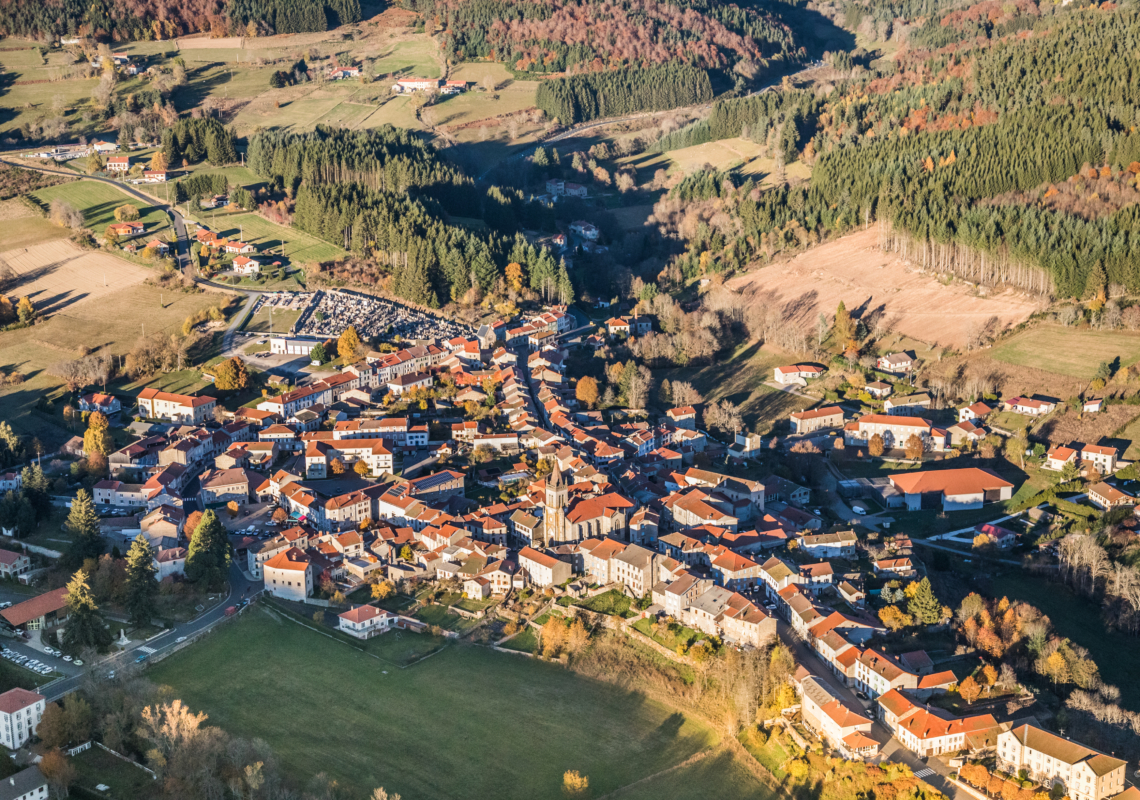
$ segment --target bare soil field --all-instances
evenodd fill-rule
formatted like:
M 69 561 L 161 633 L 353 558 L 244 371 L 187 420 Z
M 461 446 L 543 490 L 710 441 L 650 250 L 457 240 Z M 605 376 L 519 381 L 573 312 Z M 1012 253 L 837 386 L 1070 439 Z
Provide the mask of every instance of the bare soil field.
M 841 299 L 856 318 L 879 317 L 876 331 L 890 330 L 933 345 L 963 349 L 973 330 L 987 326 L 994 334 L 1018 324 L 1045 305 L 1041 299 L 1010 290 L 989 296 L 978 296 L 972 286 L 956 282 L 946 285 L 933 276 L 919 272 L 895 256 L 877 248 L 877 231 L 873 228 L 841 238 L 799 254 L 789 261 L 758 269 L 730 281 L 727 285 L 758 302 L 779 305 L 796 324 L 812 328 L 820 312 L 831 317 Z
M 83 250 L 67 240 L 48 242 L 27 247 L 8 250 L 0 254 L 0 261 L 13 269 L 19 278 L 12 294 L 29 296 L 40 314 L 49 315 L 84 302 L 91 301 L 142 282 L 151 274 L 145 269 L 105 253 Z

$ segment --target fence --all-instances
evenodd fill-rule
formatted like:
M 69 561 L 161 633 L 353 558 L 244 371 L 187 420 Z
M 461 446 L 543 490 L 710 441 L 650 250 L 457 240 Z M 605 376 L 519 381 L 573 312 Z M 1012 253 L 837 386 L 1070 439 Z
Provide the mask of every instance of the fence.
M 92 744 L 91 740 L 84 743 L 68 749 L 66 753 L 70 756 L 74 756 L 91 748 Z
M 157 780 L 157 774 L 153 771 L 126 756 L 115 751 L 96 741 L 95 745 L 114 756 L 140 769 L 150 775 L 153 779 Z

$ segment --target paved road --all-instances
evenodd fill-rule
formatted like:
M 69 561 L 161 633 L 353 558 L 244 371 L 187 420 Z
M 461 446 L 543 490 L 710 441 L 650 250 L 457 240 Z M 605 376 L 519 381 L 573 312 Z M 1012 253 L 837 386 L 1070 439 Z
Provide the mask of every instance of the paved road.
M 196 634 L 212 626 L 224 618 L 226 608 L 262 590 L 263 582 L 250 580 L 235 562 L 230 569 L 228 594 L 221 602 L 192 621 L 178 625 L 166 633 L 147 642 L 133 641 L 125 651 L 99 660 L 92 668 L 104 673 L 135 663 L 139 655 L 139 647 L 151 648 L 150 656 L 176 646 L 178 639 Z M 48 701 L 58 700 L 78 688 L 82 678 L 81 674 L 74 674 L 47 687 L 44 691 Z M 112 630 L 116 627 L 112 622 Z

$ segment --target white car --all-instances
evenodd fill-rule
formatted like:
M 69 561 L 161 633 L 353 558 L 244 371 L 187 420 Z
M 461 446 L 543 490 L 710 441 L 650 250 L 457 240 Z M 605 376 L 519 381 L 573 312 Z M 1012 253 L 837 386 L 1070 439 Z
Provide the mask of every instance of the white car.
M 72 662 L 73 660 L 72 656 L 68 655 L 64 655 L 62 659 L 66 662 Z
M 186 641 L 187 637 L 185 636 L 181 636 L 183 637 L 179 637 L 176 639 L 176 643 L 182 643 Z
M 857 515 L 865 515 L 867 510 L 862 507 L 857 505 L 852 505 L 852 511 Z

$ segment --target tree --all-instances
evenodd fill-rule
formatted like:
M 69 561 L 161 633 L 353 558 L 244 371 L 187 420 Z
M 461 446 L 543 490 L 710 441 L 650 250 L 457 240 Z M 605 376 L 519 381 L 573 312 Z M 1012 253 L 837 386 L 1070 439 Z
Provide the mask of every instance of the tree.
M 160 149 L 155 151 L 151 158 L 150 165 L 150 170 L 157 172 L 166 172 L 169 168 L 169 163 L 166 155 L 162 149 Z
M 915 434 L 911 434 L 905 443 L 905 453 L 908 459 L 915 460 L 921 460 L 925 449 L 922 438 Z
M 215 386 L 221 391 L 229 392 L 243 390 L 248 386 L 249 378 L 244 361 L 235 356 L 219 364 L 215 370 Z
M 1019 463 L 1021 468 L 1024 469 L 1025 463 L 1025 454 L 1029 446 L 1028 440 L 1024 433 L 1020 433 L 1006 440 L 1004 451 L 1008 461 Z
M 343 475 L 346 469 L 344 461 L 339 458 L 334 458 L 329 464 L 331 471 L 334 475 Z
M 918 624 L 933 625 L 939 623 L 942 619 L 942 606 L 933 593 L 929 578 L 925 577 L 914 585 L 917 586 L 907 605 L 907 612 Z
M 285 509 L 278 507 L 280 508 L 275 509 L 271 518 L 274 523 L 280 525 L 286 522 L 288 518 L 288 514 Z
M 113 437 L 110 431 L 109 424 L 106 416 L 101 411 L 94 411 L 89 417 L 87 430 L 84 435 L 83 449 L 85 454 L 90 455 L 94 453 L 100 453 L 104 455 L 110 454 L 115 448 Z
M 505 278 L 511 290 L 517 293 L 522 291 L 524 283 L 523 266 L 518 262 L 508 263 L 505 269 Z
M 843 301 L 840 301 L 837 307 L 833 327 L 836 342 L 845 349 L 854 335 L 854 326 L 850 314 L 847 310 Z
M 585 796 L 589 788 L 589 780 L 587 776 L 582 775 L 576 770 L 568 770 L 564 773 L 563 780 L 563 794 L 569 798 L 581 798 Z
M 140 533 L 133 541 L 126 558 L 126 577 L 125 581 L 126 597 L 124 604 L 130 616 L 132 624 L 139 626 L 148 624 L 154 613 L 155 603 L 158 594 L 157 569 L 154 564 L 154 551 L 145 535 Z
M 81 488 L 77 493 L 64 527 L 74 536 L 68 552 L 68 563 L 77 567 L 89 558 L 98 558 L 104 546 L 99 531 L 99 522 L 90 491 Z
M 59 704 L 53 702 L 46 705 L 36 732 L 46 747 L 51 748 L 61 748 L 69 744 L 69 739 L 67 715 Z
M 874 434 L 868 442 L 868 453 L 872 456 L 877 457 L 882 456 L 884 449 L 884 440 L 880 434 Z
M 232 519 L 237 517 L 240 512 L 240 507 L 236 501 L 230 500 L 226 505 L 227 511 Z
M 598 385 L 596 378 L 586 376 L 579 379 L 576 389 L 576 398 L 581 402 L 591 409 L 595 408 L 599 398 Z
M 361 341 L 358 333 L 355 327 L 350 325 L 343 331 L 338 340 L 338 354 L 342 360 L 346 363 L 355 357 L 355 355 L 361 346 Z
M 17 306 L 17 315 L 20 322 L 25 324 L 33 321 L 37 315 L 33 304 L 29 297 L 24 296 L 19 299 Z
M 190 581 L 213 587 L 220 586 L 225 580 L 230 563 L 229 545 L 224 527 L 213 510 L 208 510 L 202 514 L 201 521 L 191 541 L 185 565 L 186 576 Z
M 116 208 L 114 212 L 115 219 L 120 222 L 126 222 L 137 221 L 140 216 L 139 209 L 135 206 L 131 204 L 125 204 Z
M 879 610 L 879 617 L 883 624 L 893 631 L 898 631 L 913 624 L 912 618 L 895 606 L 889 605 Z
M 972 675 L 966 678 L 959 686 L 959 694 L 970 706 L 979 697 L 981 690 Z
M 310 360 L 322 364 L 329 360 L 326 349 L 322 343 L 318 343 L 310 352 Z
M 384 600 L 392 596 L 396 593 L 396 588 L 393 582 L 386 580 L 382 580 L 372 585 L 371 593 L 373 600 Z
M 83 570 L 77 570 L 67 584 L 66 603 L 68 618 L 63 637 L 62 649 L 69 654 L 77 654 L 86 647 L 100 651 L 109 645 L 113 637 L 100 613 L 87 581 L 86 574 Z
M 68 759 L 59 749 L 52 749 L 43 755 L 38 767 L 48 783 L 55 798 L 64 798 L 69 796 L 69 789 L 71 785 L 77 778 L 77 772 Z
M 397 793 L 388 793 L 382 786 L 374 790 L 369 800 L 401 800 L 401 796 Z
M 353 466 L 353 471 L 360 476 L 363 477 L 367 476 L 370 471 L 367 462 L 362 459 L 358 459 Z
M 411 562 L 410 561 L 414 560 L 414 553 L 410 545 L 405 544 L 401 549 L 399 555 L 402 560 Z

